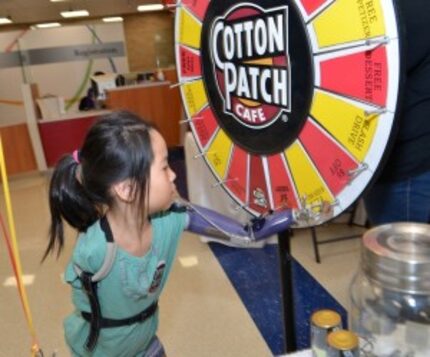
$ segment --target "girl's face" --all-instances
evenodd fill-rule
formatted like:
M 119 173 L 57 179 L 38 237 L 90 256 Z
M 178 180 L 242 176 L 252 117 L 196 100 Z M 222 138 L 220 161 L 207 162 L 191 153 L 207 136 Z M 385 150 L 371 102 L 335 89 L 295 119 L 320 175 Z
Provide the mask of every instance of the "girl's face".
M 168 209 L 177 195 L 176 187 L 174 182 L 176 175 L 171 169 L 168 163 L 168 153 L 165 141 L 159 132 L 153 129 L 150 132 L 151 144 L 154 156 L 154 159 L 150 169 L 149 192 L 149 214 L 151 214 Z

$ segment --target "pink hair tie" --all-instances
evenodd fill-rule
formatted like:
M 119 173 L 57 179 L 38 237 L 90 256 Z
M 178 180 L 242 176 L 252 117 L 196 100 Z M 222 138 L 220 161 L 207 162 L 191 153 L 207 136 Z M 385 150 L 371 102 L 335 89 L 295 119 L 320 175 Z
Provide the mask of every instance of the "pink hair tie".
M 79 152 L 78 150 L 74 150 L 72 154 L 72 156 L 74 160 L 77 164 L 80 164 L 79 156 Z

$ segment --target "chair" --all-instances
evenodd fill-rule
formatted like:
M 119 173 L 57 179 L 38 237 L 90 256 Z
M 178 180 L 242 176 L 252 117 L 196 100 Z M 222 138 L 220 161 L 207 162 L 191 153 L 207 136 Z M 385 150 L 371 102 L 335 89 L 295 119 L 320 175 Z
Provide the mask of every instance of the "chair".
M 321 259 L 319 249 L 319 245 L 327 244 L 342 241 L 361 237 L 363 233 L 356 233 L 349 235 L 337 237 L 322 241 L 319 241 L 317 237 L 317 227 L 311 227 L 310 229 L 311 233 L 314 251 L 315 259 L 317 263 L 321 263 Z M 364 224 L 358 224 L 354 222 L 359 204 L 359 201 L 356 201 L 352 206 L 342 213 L 342 215 L 348 214 L 349 215 L 347 223 L 349 227 L 353 226 L 357 226 L 365 228 L 369 228 L 370 224 L 366 217 Z

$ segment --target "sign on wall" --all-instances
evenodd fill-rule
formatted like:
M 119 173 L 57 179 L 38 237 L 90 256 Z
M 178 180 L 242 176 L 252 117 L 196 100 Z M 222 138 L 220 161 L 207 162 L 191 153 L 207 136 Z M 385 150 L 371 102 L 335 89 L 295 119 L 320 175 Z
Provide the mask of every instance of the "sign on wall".
M 78 45 L 55 47 L 32 49 L 0 54 L 0 68 L 18 67 L 22 66 L 35 65 L 54 63 L 76 61 L 114 57 L 123 57 L 125 54 L 123 42 L 113 42 L 115 43 L 110 43 L 86 45 Z

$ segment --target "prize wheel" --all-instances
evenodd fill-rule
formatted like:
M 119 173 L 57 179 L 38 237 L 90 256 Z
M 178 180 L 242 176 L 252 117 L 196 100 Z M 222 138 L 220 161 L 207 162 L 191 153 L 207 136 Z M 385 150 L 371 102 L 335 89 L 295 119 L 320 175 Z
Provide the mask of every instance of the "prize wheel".
M 177 3 L 175 26 L 176 58 L 182 98 L 189 124 L 200 152 L 218 182 L 241 207 L 256 216 L 287 208 L 309 208 L 318 210 L 322 202 L 330 203 L 336 217 L 357 199 L 372 179 L 382 159 L 394 126 L 400 75 L 400 52 L 396 14 L 392 1 L 382 0 L 359 1 L 347 0 L 265 0 L 244 2 L 228 0 L 185 0 Z

